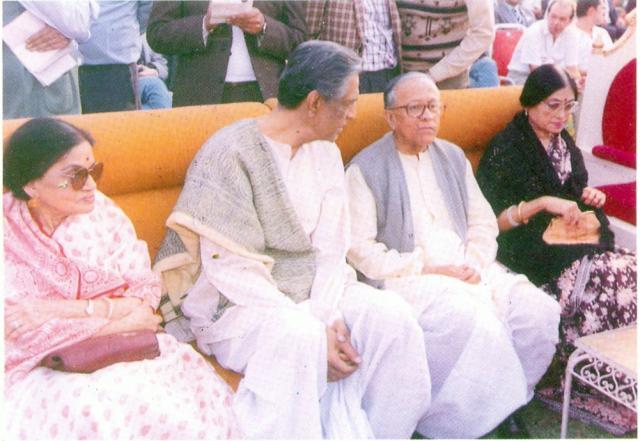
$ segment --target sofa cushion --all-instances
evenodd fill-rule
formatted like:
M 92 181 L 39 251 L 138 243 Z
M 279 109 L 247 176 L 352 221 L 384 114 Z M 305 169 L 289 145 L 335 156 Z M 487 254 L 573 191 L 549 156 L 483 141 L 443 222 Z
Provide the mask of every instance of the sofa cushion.
M 624 166 L 636 169 L 636 153 L 623 150 L 611 146 L 603 145 L 597 145 L 592 150 L 593 155 L 599 158 Z
M 116 195 L 111 197 L 117 205 L 122 208 L 126 215 L 130 218 L 134 225 L 137 235 L 147 243 L 152 261 L 155 257 L 165 234 L 165 223 L 181 191 L 182 187 L 179 185 L 171 187 Z

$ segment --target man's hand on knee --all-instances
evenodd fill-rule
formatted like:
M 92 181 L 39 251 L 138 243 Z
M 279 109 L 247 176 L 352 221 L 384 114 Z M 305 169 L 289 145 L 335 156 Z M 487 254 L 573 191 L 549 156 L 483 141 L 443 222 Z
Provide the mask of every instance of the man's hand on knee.
M 467 283 L 474 284 L 478 284 L 481 280 L 480 274 L 473 268 L 467 265 L 453 265 L 431 266 L 424 265 L 422 274 L 438 274 L 456 278 Z
M 328 369 L 328 381 L 337 381 L 347 377 L 357 370 L 358 365 L 362 360 L 350 341 L 350 333 L 343 320 L 339 319 L 326 328 L 328 355 L 327 353 Z

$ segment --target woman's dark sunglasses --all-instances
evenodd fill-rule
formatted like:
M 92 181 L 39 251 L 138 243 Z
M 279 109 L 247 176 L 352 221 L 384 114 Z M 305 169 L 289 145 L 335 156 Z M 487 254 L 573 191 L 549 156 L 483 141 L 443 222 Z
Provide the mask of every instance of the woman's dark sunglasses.
M 103 172 L 104 167 L 103 163 L 98 162 L 94 164 L 89 168 L 82 167 L 77 169 L 71 176 L 68 176 L 66 180 L 58 185 L 57 187 L 63 189 L 67 189 L 70 183 L 74 190 L 78 191 L 84 188 L 89 176 L 97 183 L 101 177 Z

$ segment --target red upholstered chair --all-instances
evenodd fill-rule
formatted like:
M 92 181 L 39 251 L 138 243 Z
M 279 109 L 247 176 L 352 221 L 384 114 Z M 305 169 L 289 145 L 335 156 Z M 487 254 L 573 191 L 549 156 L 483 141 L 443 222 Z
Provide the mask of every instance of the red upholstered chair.
M 635 10 L 627 16 L 633 17 L 623 36 L 617 40 L 612 47 L 599 51 L 593 51 L 588 62 L 586 84 L 580 99 L 580 109 L 576 124 L 576 143 L 581 148 L 589 174 L 589 183 L 606 193 L 607 199 L 604 209 L 610 217 L 612 228 L 615 232 L 617 244 L 632 249 L 636 249 L 636 171 L 635 167 L 636 161 L 636 33 Z
M 607 200 L 604 207 L 605 212 L 610 216 L 616 217 L 631 224 L 636 225 L 636 182 L 630 182 L 630 183 L 606 185 L 597 187 L 607 195 Z
M 498 24 L 495 28 L 495 36 L 492 48 L 492 59 L 496 62 L 498 69 L 498 73 L 501 84 L 513 84 L 512 80 L 507 77 L 508 73 L 508 66 L 511 60 L 515 48 L 525 29 L 525 27 L 519 24 Z
M 636 168 L 636 59 L 632 59 L 622 68 L 615 77 L 609 89 L 605 103 L 602 121 L 602 134 L 604 144 L 593 147 L 592 153 L 597 157 L 628 167 Z M 604 208 L 606 213 L 630 223 L 636 225 L 636 182 L 606 185 L 597 187 L 606 193 L 607 201 Z
M 632 168 L 636 168 L 636 59 L 632 59 L 624 66 L 615 77 L 609 89 L 605 103 L 602 121 L 602 129 L 603 145 L 594 146 L 592 151 L 595 156 Z

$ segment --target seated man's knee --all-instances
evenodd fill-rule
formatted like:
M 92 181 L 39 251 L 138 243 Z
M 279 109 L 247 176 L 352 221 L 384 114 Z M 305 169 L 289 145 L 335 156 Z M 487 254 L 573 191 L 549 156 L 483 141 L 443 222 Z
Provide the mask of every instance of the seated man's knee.
M 560 319 L 561 308 L 557 301 L 549 295 L 532 284 L 519 284 L 516 289 L 511 294 L 513 312 L 517 315 L 526 316 L 528 321 L 533 325 L 548 329 L 557 329 Z
M 363 298 L 360 309 L 362 317 L 369 322 L 374 324 L 375 329 L 388 332 L 390 330 L 405 330 L 410 327 L 416 330 L 420 329 L 417 322 L 415 313 L 407 302 L 403 300 L 400 296 L 391 291 L 383 291 L 370 288 Z
M 489 305 L 477 300 L 473 296 L 465 295 L 446 295 L 446 292 L 436 304 L 422 313 L 419 319 L 421 327 L 432 336 L 446 336 L 452 340 L 462 342 L 466 341 L 479 323 L 488 327 L 495 327 L 499 320 Z

